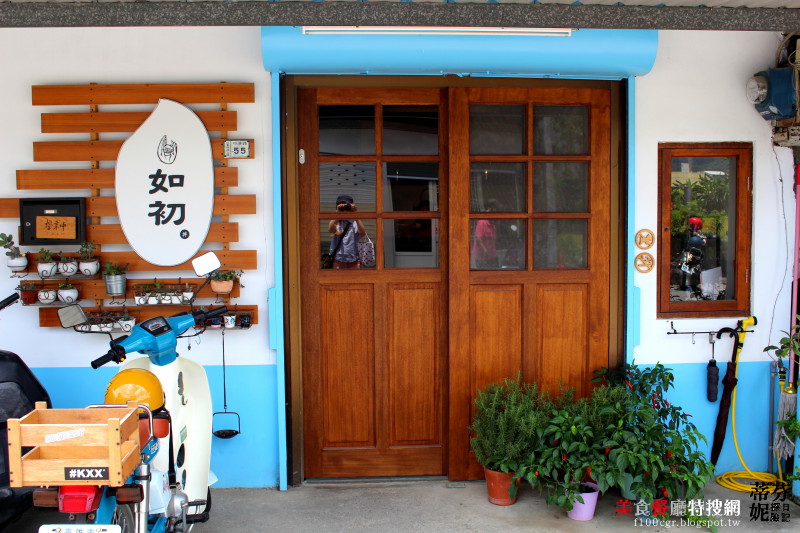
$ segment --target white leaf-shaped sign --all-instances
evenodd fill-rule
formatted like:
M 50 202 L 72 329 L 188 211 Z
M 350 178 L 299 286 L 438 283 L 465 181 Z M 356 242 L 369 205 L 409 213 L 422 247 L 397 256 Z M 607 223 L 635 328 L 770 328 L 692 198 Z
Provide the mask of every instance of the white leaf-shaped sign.
M 213 158 L 208 134 L 201 120 L 192 110 L 174 101 L 161 99 L 156 108 L 138 129 L 123 144 L 118 157 L 115 176 L 116 200 L 121 226 L 128 241 L 138 255 L 147 262 L 161 266 L 174 266 L 190 260 L 201 247 L 207 235 L 213 211 L 214 193 Z

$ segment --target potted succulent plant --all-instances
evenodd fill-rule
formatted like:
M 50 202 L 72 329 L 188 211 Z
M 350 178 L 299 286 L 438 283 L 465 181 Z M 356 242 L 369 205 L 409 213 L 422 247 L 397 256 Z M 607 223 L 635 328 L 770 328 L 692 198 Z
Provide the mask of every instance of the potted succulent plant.
M 57 268 L 59 275 L 66 277 L 70 277 L 74 275 L 78 272 L 78 262 L 76 258 L 68 256 L 61 252 L 59 257 L 60 259 Z
M 136 322 L 136 319 L 126 311 L 125 311 L 121 317 L 119 318 L 117 322 L 122 330 L 129 333 Z
M 6 249 L 5 253 L 8 257 L 7 265 L 13 273 L 25 270 L 27 267 L 28 262 L 27 258 L 15 244 L 11 234 L 0 233 L 0 246 Z
M 45 278 L 56 276 L 58 269 L 58 265 L 55 261 L 52 252 L 42 247 L 37 254 L 37 270 L 40 277 Z
M 110 296 L 123 296 L 126 292 L 126 277 L 127 265 L 121 265 L 109 262 L 104 263 L 104 277 L 107 294 Z
M 96 246 L 92 241 L 87 241 L 82 243 L 78 252 L 79 261 L 78 264 L 78 268 L 80 273 L 87 276 L 94 276 L 99 272 L 100 266 L 99 260 L 94 255 Z
M 38 302 L 38 289 L 34 283 L 30 282 L 22 281 L 19 286 L 20 298 L 23 305 L 29 305 L 34 304 Z
M 236 321 L 237 317 L 235 312 L 229 312 L 223 316 L 223 324 L 225 328 L 234 328 L 236 325 Z
M 64 283 L 60 283 L 58 288 L 57 295 L 59 301 L 66 303 L 75 303 L 78 299 L 78 289 L 68 281 Z
M 234 282 L 243 272 L 240 270 L 216 270 L 214 273 L 210 281 L 210 287 L 212 292 L 220 294 L 227 294 L 231 292 L 233 288 Z

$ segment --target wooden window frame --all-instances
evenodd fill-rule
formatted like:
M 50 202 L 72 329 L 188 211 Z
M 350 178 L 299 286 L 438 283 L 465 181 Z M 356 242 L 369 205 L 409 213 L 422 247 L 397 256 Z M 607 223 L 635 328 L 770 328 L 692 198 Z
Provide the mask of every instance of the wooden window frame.
M 752 211 L 752 162 L 753 148 L 752 143 L 660 143 L 658 147 L 659 223 L 661 238 L 658 242 L 658 296 L 657 318 L 706 318 L 741 316 L 750 316 L 750 290 Z M 670 279 L 671 219 L 670 214 L 672 207 L 671 184 L 671 162 L 673 157 L 735 157 L 737 161 L 736 204 L 736 240 L 734 253 L 736 298 L 732 300 L 676 302 L 670 301 Z

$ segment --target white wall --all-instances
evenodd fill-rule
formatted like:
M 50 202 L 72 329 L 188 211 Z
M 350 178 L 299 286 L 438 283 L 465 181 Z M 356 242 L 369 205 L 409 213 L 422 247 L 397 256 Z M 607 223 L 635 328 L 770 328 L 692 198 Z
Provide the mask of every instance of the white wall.
M 745 81 L 756 72 L 774 66 L 774 57 L 782 36 L 773 32 L 720 32 L 662 31 L 655 65 L 649 74 L 636 79 L 635 142 L 636 217 L 634 229 L 650 228 L 659 236 L 657 224 L 658 208 L 658 142 L 710 142 L 741 141 L 752 142 L 754 148 L 753 229 L 751 295 L 751 314 L 758 318 L 758 326 L 746 338 L 740 361 L 769 360 L 762 348 L 778 340 L 778 335 L 789 326 L 791 286 L 791 249 L 794 233 L 794 206 L 792 156 L 791 149 L 772 146 L 770 124 L 762 119 L 745 97 Z M 633 350 L 637 363 L 705 363 L 712 355 L 707 335 L 697 336 L 694 344 L 690 335 L 667 335 L 671 320 L 656 320 L 657 274 L 655 269 L 649 273 L 634 274 L 634 284 L 641 288 L 640 345 Z M 722 327 L 735 327 L 738 317 L 721 319 L 674 319 L 675 329 L 679 331 L 715 331 Z M 723 361 L 730 360 L 732 340 L 726 336 L 716 344 L 716 356 Z
M 258 215 L 231 216 L 231 221 L 239 223 L 239 242 L 231 245 L 231 249 L 254 249 L 258 251 L 258 270 L 246 272 L 239 302 L 260 305 L 259 324 L 248 331 L 235 331 L 226 336 L 227 363 L 235 365 L 254 364 L 275 364 L 275 353 L 268 349 L 266 290 L 273 285 L 272 252 L 272 200 L 270 83 L 261 61 L 260 32 L 259 27 L 227 27 L 221 28 L 162 27 L 158 28 L 86 28 L 0 29 L 0 72 L 2 76 L 0 95 L 3 106 L 0 134 L 0 197 L 87 196 L 89 191 L 16 191 L 15 171 L 19 169 L 87 167 L 86 163 L 33 163 L 32 147 L 34 141 L 81 139 L 88 140 L 88 135 L 41 134 L 40 114 L 50 109 L 31 105 L 31 86 L 46 84 L 129 83 L 255 82 L 256 103 L 252 104 L 231 104 L 230 108 L 238 111 L 239 129 L 230 137 L 255 139 L 254 159 L 235 161 L 230 164 L 239 168 L 239 187 L 230 190 L 232 194 L 256 194 Z M 16 305 L 0 313 L 1 348 L 17 353 L 32 367 L 88 367 L 89 361 L 107 351 L 108 338 L 103 335 L 81 335 L 56 328 L 38 328 L 38 308 Z M 185 340 L 178 345 L 181 352 L 204 364 L 221 364 L 220 332 L 208 332 L 187 355 Z M 9 279 L 3 261 L 0 265 L 0 295 L 11 294 L 19 280 Z M 12 232 L 18 240 L 18 220 L 0 219 L 0 232 Z M 75 106 L 74 111 L 89 111 L 85 106 Z M 137 277 L 147 277 L 141 273 L 131 273 Z M 174 275 L 194 275 L 188 272 Z M 101 139 L 116 138 L 102 135 Z

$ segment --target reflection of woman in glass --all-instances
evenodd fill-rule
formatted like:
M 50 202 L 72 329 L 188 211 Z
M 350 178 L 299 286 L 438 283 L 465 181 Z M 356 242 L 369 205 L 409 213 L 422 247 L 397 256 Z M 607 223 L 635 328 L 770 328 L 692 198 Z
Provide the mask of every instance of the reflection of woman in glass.
M 333 264 L 333 269 L 355 269 L 361 267 L 359 259 L 358 246 L 358 237 L 367 235 L 365 228 L 361 220 L 330 220 L 328 230 L 333 235 L 330 245 L 330 252 L 334 259 Z M 347 195 L 339 195 L 336 201 L 336 209 L 343 214 L 357 210 L 352 197 Z
M 474 231 L 471 252 L 472 268 L 481 269 L 489 269 L 498 268 L 497 252 L 496 247 L 497 232 L 495 223 L 492 220 L 482 219 L 477 221 Z M 496 211 L 498 205 L 495 199 L 489 199 L 486 203 L 485 212 L 489 212 Z

